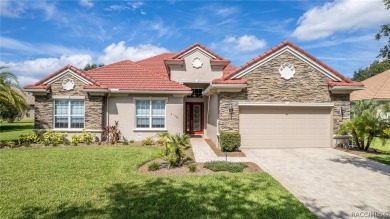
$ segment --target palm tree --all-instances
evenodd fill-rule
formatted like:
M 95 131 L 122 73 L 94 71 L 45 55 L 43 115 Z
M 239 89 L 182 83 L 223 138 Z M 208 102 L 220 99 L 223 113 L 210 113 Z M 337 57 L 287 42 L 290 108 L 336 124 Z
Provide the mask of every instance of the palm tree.
M 371 143 L 374 138 L 383 134 L 383 130 L 389 125 L 387 120 L 383 119 L 379 116 L 380 109 L 383 107 L 378 101 L 372 100 L 365 100 L 361 101 L 358 101 L 352 104 L 351 107 L 352 118 L 342 123 L 339 129 L 339 132 L 347 132 L 351 133 L 352 137 L 359 149 L 367 151 L 370 147 Z
M 8 112 L 13 112 L 11 113 L 15 114 L 15 112 L 19 114 L 23 114 L 28 107 L 25 97 L 17 90 L 20 89 L 20 86 L 16 76 L 8 71 L 4 71 L 0 73 L 0 105 L 2 117 L 8 117 L 4 115 Z M 7 67 L 1 66 L 0 65 L 0 70 L 4 69 Z M 9 120 L 12 122 L 13 120 L 14 119 Z
M 181 135 L 180 134 L 176 134 L 174 135 L 168 135 L 168 140 L 166 144 L 165 145 L 165 155 L 166 159 L 170 162 L 170 164 L 169 168 L 173 166 L 182 166 L 186 158 L 186 151 L 190 146 L 189 136 L 185 134 Z

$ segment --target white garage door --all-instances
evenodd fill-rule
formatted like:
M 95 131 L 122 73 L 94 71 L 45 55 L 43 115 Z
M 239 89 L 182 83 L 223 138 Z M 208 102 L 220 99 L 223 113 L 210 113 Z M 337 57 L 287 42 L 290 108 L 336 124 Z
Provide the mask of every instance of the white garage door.
M 330 147 L 331 143 L 331 107 L 278 107 L 256 106 L 244 107 L 240 106 L 239 128 L 241 135 L 241 148 L 291 148 L 314 147 Z

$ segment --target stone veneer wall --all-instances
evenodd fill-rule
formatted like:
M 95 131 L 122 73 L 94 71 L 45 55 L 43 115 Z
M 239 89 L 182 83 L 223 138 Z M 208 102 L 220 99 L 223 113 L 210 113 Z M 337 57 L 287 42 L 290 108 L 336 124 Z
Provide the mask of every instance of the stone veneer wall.
M 239 131 L 239 109 L 238 102 L 312 102 L 316 103 L 325 102 L 334 102 L 333 115 L 333 133 L 337 132 L 338 126 L 342 120 L 340 113 L 341 105 L 346 110 L 344 114 L 344 120 L 349 118 L 349 95 L 334 95 L 329 92 L 327 82 L 329 78 L 289 52 L 286 52 L 278 56 L 244 76 L 249 86 L 240 93 L 220 93 L 219 131 Z M 296 72 L 294 77 L 288 80 L 281 78 L 278 68 L 286 62 L 294 64 Z M 231 102 L 233 105 L 233 115 L 229 114 L 228 106 Z
M 35 96 L 35 129 L 53 129 L 53 113 L 54 101 L 53 96 L 85 96 L 85 129 L 96 129 L 101 130 L 103 123 L 103 97 L 99 96 L 92 96 L 81 90 L 83 89 L 84 83 L 80 81 L 76 78 L 71 75 L 67 74 L 60 79 L 51 84 L 51 92 L 45 96 Z M 75 83 L 74 89 L 69 91 L 63 90 L 62 85 L 62 81 L 66 78 L 72 78 Z

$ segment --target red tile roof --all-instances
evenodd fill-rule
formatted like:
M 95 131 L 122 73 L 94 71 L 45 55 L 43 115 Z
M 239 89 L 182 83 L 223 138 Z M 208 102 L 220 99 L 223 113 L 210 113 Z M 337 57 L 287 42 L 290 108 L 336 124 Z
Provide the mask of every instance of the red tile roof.
M 86 72 L 86 71 L 79 69 L 71 65 L 67 65 L 65 66 L 51 74 L 41 80 L 37 82 L 32 85 L 28 85 L 23 88 L 28 89 L 47 89 L 51 86 L 48 84 L 44 84 L 44 82 L 67 70 L 70 70 L 74 72 L 80 76 L 91 82 L 91 83 L 96 85 L 100 85 L 101 84 L 89 76 Z
M 134 90 L 157 91 L 190 91 L 191 89 L 179 83 L 169 80 L 166 70 L 163 70 L 162 65 L 146 65 L 149 67 L 145 67 L 137 63 L 127 60 L 104 66 L 87 71 L 87 72 L 70 65 L 64 67 L 32 85 L 25 86 L 24 88 L 29 89 L 49 88 L 51 86 L 43 83 L 53 77 L 67 69 L 69 69 L 92 82 L 93 84 L 84 86 L 85 89 L 108 89 L 108 88 L 124 90 Z M 154 59 L 161 58 L 161 62 L 165 68 L 162 57 L 165 56 L 163 54 Z M 152 63 L 153 57 L 149 60 L 142 60 L 146 63 Z
M 97 79 L 101 84 L 101 86 L 116 89 L 124 90 L 165 91 L 190 91 L 191 89 L 179 83 L 170 80 L 166 77 L 161 74 L 163 72 L 157 73 L 137 63 L 127 60 L 123 61 L 93 69 L 87 72 L 91 77 Z M 160 70 L 157 67 L 156 70 Z
M 215 79 L 211 82 L 214 84 L 246 84 L 246 80 L 244 79 L 224 79 L 222 78 L 226 75 L 230 75 L 233 71 L 234 72 L 239 68 L 233 65 L 230 64 L 226 66 L 223 72 L 223 77 L 218 79 Z
M 164 60 L 169 59 L 177 53 L 165 53 L 158 55 L 145 59 L 135 62 L 147 68 L 152 71 L 156 72 L 157 73 L 163 77 L 167 79 L 169 79 L 168 71 L 167 70 L 165 65 Z
M 272 54 L 284 47 L 288 45 L 320 65 L 335 75 L 342 79 L 342 81 L 335 81 L 329 80 L 328 85 L 332 87 L 335 86 L 365 86 L 361 83 L 352 81 L 316 58 L 289 41 L 284 42 L 248 62 L 240 67 L 237 67 L 230 64 L 230 60 L 223 58 L 207 48 L 200 44 L 196 43 L 178 53 L 165 53 L 135 62 L 127 60 L 115 63 L 87 71 L 87 72 L 70 65 L 65 66 L 59 70 L 32 85 L 25 86 L 24 88 L 31 89 L 37 89 L 42 88 L 47 89 L 51 86 L 43 83 L 53 77 L 67 69 L 71 70 L 92 83 L 92 85 L 86 85 L 85 89 L 106 89 L 110 88 L 126 90 L 142 90 L 165 91 L 188 91 L 191 89 L 176 82 L 169 80 L 169 74 L 166 65 L 164 61 L 169 60 L 178 61 L 179 57 L 194 48 L 199 47 L 206 51 L 215 57 L 211 62 L 220 63 L 226 63 L 227 66 L 224 68 L 222 78 L 213 80 L 212 83 L 219 84 L 245 84 L 246 80 L 241 78 L 235 79 L 231 79 L 234 75 Z
M 196 43 L 192 45 L 183 50 L 175 55 L 176 56 L 171 57 L 171 59 L 179 59 L 179 57 L 192 49 L 196 47 L 200 47 L 201 48 L 207 52 L 212 55 L 218 60 L 225 60 L 225 59 L 209 49 L 199 43 Z
M 288 40 L 287 40 L 274 47 L 262 54 L 256 57 L 250 61 L 241 66 L 234 71 L 233 71 L 228 74 L 224 74 L 223 79 L 226 80 L 230 79 L 232 77 L 239 72 L 251 66 L 261 60 L 269 56 L 282 48 L 286 46 L 289 46 L 293 48 L 302 54 L 309 58 L 329 71 L 335 75 L 342 79 L 342 81 L 341 82 L 337 82 L 333 81 L 327 84 L 332 87 L 333 86 L 364 86 L 362 83 L 358 82 L 352 81 L 335 70 L 329 66 L 313 56 Z

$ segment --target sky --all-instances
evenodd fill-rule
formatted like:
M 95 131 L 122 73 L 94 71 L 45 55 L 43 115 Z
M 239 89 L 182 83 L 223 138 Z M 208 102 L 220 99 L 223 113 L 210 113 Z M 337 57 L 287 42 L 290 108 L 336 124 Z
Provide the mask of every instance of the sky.
M 89 63 L 108 64 L 127 59 L 135 61 L 166 52 L 178 52 L 197 42 L 201 43 L 221 56 L 231 60 L 233 64 L 239 66 L 272 48 L 285 40 L 289 40 L 346 76 L 351 78 L 355 70 L 367 66 L 377 59 L 380 48 L 386 44 L 386 40 L 376 41 L 375 36 L 382 24 L 390 23 L 390 10 L 386 10 L 382 0 L 352 0 L 316 1 L 307 0 L 253 1 L 181 1 L 177 0 L 157 1 L 128 1 L 78 0 L 47 1 L 42 0 L 0 0 L 0 66 L 5 66 L 17 76 L 21 85 L 31 84 L 68 64 L 81 68 Z

